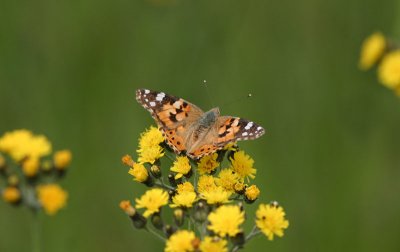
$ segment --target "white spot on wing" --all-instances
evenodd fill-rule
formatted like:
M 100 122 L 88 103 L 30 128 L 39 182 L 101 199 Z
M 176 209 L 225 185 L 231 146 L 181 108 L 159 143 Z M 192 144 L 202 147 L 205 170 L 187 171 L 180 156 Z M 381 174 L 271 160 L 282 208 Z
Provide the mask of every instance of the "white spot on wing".
M 150 90 L 146 89 L 144 91 L 145 95 L 146 94 L 150 93 Z
M 248 130 L 253 126 L 253 122 L 249 122 L 245 127 L 246 130 Z
M 181 102 L 179 101 L 177 101 L 173 103 L 173 106 L 178 109 L 180 108 L 181 104 Z
M 156 98 L 157 101 L 162 101 L 165 96 L 165 93 L 159 93 Z
M 157 104 L 153 101 L 148 104 L 151 104 L 149 105 L 153 107 Z
M 259 131 L 263 130 L 264 129 L 260 126 L 258 126 L 257 129 Z
M 244 132 L 243 131 L 242 136 L 247 136 L 248 134 L 248 132 Z

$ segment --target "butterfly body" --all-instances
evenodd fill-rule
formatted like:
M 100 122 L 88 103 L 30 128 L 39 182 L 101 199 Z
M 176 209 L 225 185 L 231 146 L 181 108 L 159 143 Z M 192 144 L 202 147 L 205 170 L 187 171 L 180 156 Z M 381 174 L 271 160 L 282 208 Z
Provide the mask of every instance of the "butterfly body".
M 184 100 L 161 92 L 152 91 L 147 89 L 138 89 L 136 92 L 136 99 L 144 108 L 148 110 L 156 121 L 165 138 L 168 145 L 178 154 L 183 153 L 193 159 L 197 159 L 203 156 L 208 155 L 225 147 L 227 144 L 241 140 L 255 139 L 264 134 L 265 130 L 260 126 L 250 121 L 241 118 L 229 116 L 220 116 L 219 108 L 214 108 L 206 112 L 204 112 L 195 105 Z

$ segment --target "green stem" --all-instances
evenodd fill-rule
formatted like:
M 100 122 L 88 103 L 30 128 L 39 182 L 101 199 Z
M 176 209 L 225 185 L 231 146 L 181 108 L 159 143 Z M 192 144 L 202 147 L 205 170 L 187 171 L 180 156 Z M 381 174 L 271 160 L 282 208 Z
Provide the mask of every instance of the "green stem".
M 164 242 L 166 241 L 166 239 L 155 231 L 150 228 L 146 227 L 145 226 L 145 230 L 154 235 L 159 239 Z
M 42 232 L 41 223 L 40 213 L 37 211 L 33 210 L 32 213 L 32 225 L 31 229 L 32 245 L 32 251 L 35 252 L 40 252 L 42 251 L 41 246 L 41 236 Z
M 175 190 L 175 188 L 165 184 L 164 182 L 160 180 L 160 183 L 157 183 L 157 181 L 154 185 L 162 188 L 168 190 Z

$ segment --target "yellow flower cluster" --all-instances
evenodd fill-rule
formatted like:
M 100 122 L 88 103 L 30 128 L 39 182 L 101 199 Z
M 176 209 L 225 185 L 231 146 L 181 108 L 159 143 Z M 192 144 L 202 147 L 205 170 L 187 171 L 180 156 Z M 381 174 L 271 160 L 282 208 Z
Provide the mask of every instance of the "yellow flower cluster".
M 400 96 L 400 47 L 392 42 L 389 43 L 389 39 L 385 38 L 383 34 L 379 32 L 376 32 L 365 39 L 362 45 L 359 65 L 362 70 L 368 70 L 378 63 L 378 78 L 381 84 L 394 91 L 398 95 Z
M 44 135 L 36 135 L 26 129 L 22 129 L 5 133 L 0 139 L 0 167 L 1 173 L 6 181 L 6 186 L 2 191 L 2 197 L 5 202 L 16 205 L 22 203 L 34 211 L 42 209 L 49 215 L 53 215 L 66 205 L 68 195 L 56 182 L 64 176 L 67 169 L 71 162 L 72 156 L 71 152 L 67 150 L 58 151 L 53 154 L 52 159 L 49 159 L 52 149 L 52 145 Z M 23 174 L 22 178 L 17 174 Z M 10 158 L 5 158 L 6 154 Z
M 192 160 L 184 155 L 177 155 L 163 144 L 164 140 L 160 131 L 154 127 L 150 127 L 139 138 L 138 162 L 134 161 L 131 156 L 127 155 L 122 158 L 122 163 L 129 167 L 128 173 L 132 175 L 136 181 L 151 187 L 141 196 L 136 198 L 134 207 L 128 200 L 121 201 L 120 207 L 130 218 L 136 228 L 144 228 L 160 237 L 165 237 L 165 252 L 206 251 L 224 252 L 228 251 L 235 251 L 243 246 L 246 242 L 260 234 L 264 234 L 270 241 L 275 235 L 281 237 L 289 224 L 285 217 L 284 209 L 275 203 L 260 205 L 254 217 L 254 226 L 252 231 L 245 235 L 245 231 L 243 226 L 246 219 L 245 205 L 254 203 L 259 197 L 260 189 L 254 184 L 248 184 L 255 176 L 254 160 L 244 151 L 232 145 L 218 152 L 203 157 L 199 160 Z M 169 218 L 165 218 L 162 209 L 168 207 L 173 209 L 172 223 L 168 223 Z M 163 178 L 161 171 L 162 165 L 169 165 L 168 175 Z M 156 150 L 157 154 L 144 158 L 143 153 L 149 153 L 147 148 Z

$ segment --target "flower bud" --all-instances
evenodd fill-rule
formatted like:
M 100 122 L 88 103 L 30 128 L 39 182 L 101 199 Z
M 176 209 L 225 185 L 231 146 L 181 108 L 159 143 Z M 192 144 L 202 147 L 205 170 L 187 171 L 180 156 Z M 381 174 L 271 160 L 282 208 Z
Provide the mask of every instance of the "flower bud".
M 170 225 L 165 225 L 164 228 L 164 232 L 167 238 L 168 238 L 177 231 L 177 228 Z
M 252 203 L 257 199 L 260 193 L 260 191 L 256 185 L 251 185 L 251 186 L 246 188 L 245 191 L 245 200 L 246 202 L 251 204 Z
M 150 170 L 152 175 L 156 178 L 160 178 L 162 175 L 160 167 L 156 165 L 152 165 L 154 166 L 151 166 Z
M 153 225 L 156 229 L 162 230 L 164 226 L 164 224 L 161 216 L 160 213 L 154 213 L 151 217 L 151 221 Z
M 17 186 L 19 183 L 20 182 L 18 176 L 14 174 L 10 175 L 7 179 L 7 184 L 10 186 Z
M 171 186 L 176 187 L 177 185 L 177 180 L 176 182 L 174 174 L 170 173 L 168 176 L 168 179 Z
M 21 201 L 22 197 L 20 189 L 14 186 L 7 186 L 2 192 L 2 197 L 4 201 L 14 205 L 18 205 Z
M 126 200 L 120 202 L 120 207 L 131 219 L 134 226 L 139 229 L 144 228 L 146 224 L 146 218 L 144 217 L 139 213 L 136 210 L 131 204 L 130 201 Z
M 175 224 L 179 227 L 183 225 L 184 221 L 184 211 L 180 208 L 176 208 L 178 209 L 175 209 L 173 213 L 174 219 Z
M 44 173 L 48 173 L 52 172 L 54 167 L 53 166 L 52 162 L 48 160 L 46 160 L 42 162 L 41 169 Z
M 246 185 L 244 183 L 240 182 L 234 184 L 234 189 L 236 193 L 240 195 L 244 194 L 246 187 Z
M 203 222 L 207 220 L 208 215 L 210 211 L 210 209 L 208 205 L 202 200 L 198 202 L 197 202 L 194 207 L 194 211 L 193 218 L 197 221 L 199 222 Z

